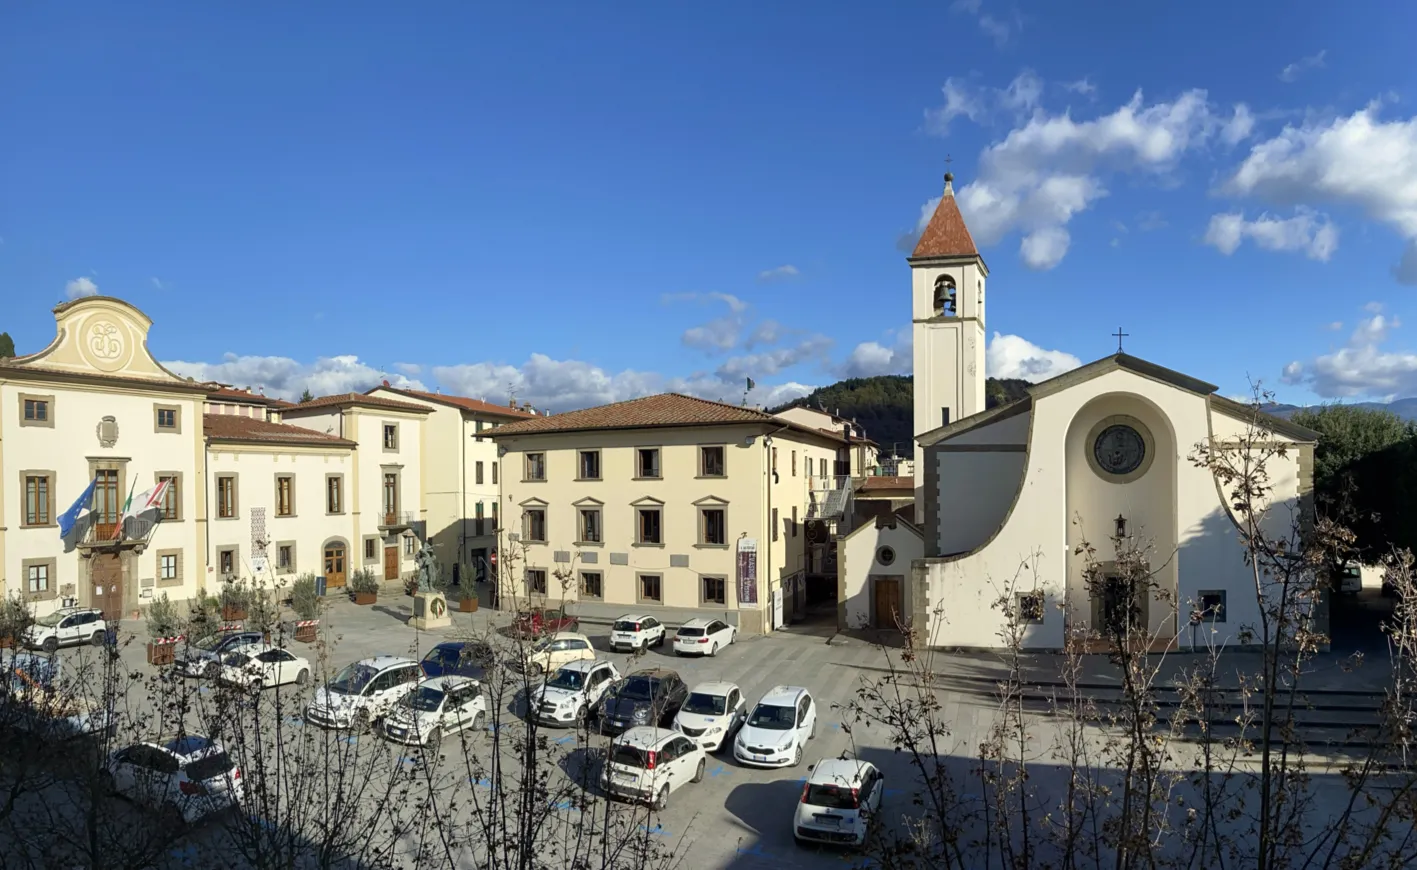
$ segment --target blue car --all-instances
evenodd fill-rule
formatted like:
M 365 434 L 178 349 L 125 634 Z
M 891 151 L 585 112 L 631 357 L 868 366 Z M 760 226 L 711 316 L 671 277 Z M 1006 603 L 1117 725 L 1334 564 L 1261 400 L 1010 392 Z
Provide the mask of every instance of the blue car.
M 493 663 L 495 657 L 491 645 L 481 641 L 452 641 L 439 644 L 430 650 L 423 658 L 420 663 L 425 676 L 429 678 L 454 675 L 480 678 Z

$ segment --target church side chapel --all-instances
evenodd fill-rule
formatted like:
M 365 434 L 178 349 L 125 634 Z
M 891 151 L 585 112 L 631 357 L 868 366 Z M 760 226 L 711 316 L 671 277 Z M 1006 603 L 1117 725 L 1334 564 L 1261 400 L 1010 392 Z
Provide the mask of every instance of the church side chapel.
M 1022 399 L 986 410 L 984 358 L 987 269 L 953 200 L 952 176 L 946 173 L 944 195 L 909 261 L 912 272 L 915 393 L 915 488 L 922 552 L 912 555 L 904 596 L 875 594 L 893 581 L 883 574 L 844 579 L 843 597 L 857 596 L 877 627 L 890 621 L 875 611 L 878 598 L 894 606 L 917 633 L 917 644 L 950 649 L 1002 648 L 1006 614 L 995 603 L 1007 593 L 1025 622 L 1024 647 L 1036 651 L 1063 649 L 1069 626 L 1102 630 L 1109 620 L 1131 619 L 1165 646 L 1239 643 L 1243 629 L 1259 620 L 1259 608 L 1237 521 L 1214 473 L 1192 460 L 1198 445 L 1233 446 L 1257 425 L 1267 443 L 1281 442 L 1289 448 L 1266 462 L 1272 486 L 1265 532 L 1283 538 L 1311 509 L 1314 432 L 1215 394 L 1218 387 L 1123 352 L 1119 329 L 1117 353 L 1033 386 Z M 1115 540 L 1146 553 L 1157 588 L 1128 602 L 1127 586 L 1107 574 L 1116 566 Z M 1088 585 L 1083 544 L 1090 545 L 1104 582 Z M 1199 624 L 1191 624 L 1195 608 L 1208 614 Z M 898 534 L 890 543 L 899 551 L 903 542 Z

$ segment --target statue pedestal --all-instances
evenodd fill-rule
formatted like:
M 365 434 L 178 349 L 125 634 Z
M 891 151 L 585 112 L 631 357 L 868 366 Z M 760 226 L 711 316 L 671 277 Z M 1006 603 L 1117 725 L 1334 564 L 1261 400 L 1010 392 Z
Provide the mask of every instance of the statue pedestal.
M 452 622 L 444 595 L 439 592 L 428 592 L 420 591 L 414 595 L 413 614 L 411 625 L 420 630 L 425 630 L 450 626 Z

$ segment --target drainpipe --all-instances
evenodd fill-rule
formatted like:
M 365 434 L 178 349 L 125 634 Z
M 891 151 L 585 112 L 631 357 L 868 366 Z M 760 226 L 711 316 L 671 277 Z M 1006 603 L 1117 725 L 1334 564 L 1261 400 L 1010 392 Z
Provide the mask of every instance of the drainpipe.
M 765 543 L 765 562 L 766 570 L 770 572 L 773 568 L 772 553 L 772 546 L 773 536 L 776 532 L 776 524 L 773 520 L 772 511 L 772 495 L 773 485 L 778 478 L 772 462 L 772 436 L 791 427 L 784 425 L 764 435 L 763 440 L 766 456 L 765 462 L 767 473 L 767 508 L 766 517 L 769 528 Z M 769 612 L 768 620 L 771 625 L 773 616 L 771 595 L 769 596 L 768 606 Z

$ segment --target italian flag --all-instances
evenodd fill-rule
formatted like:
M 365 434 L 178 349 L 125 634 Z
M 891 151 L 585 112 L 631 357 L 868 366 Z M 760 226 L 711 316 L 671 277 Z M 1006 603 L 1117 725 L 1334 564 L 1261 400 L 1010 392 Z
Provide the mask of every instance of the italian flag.
M 120 512 L 114 535 L 115 540 L 122 538 L 122 530 L 125 519 L 130 516 L 140 517 L 147 512 L 161 510 L 161 504 L 169 485 L 169 481 L 164 479 L 151 489 L 134 497 L 133 492 L 136 482 L 130 488 L 130 492 Z

